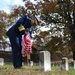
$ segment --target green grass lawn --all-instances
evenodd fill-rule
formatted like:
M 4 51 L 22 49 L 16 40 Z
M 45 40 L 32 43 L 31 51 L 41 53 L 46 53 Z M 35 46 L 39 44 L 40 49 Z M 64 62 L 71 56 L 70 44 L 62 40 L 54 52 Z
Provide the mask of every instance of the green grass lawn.
M 38 65 L 36 66 L 31 67 L 26 65 L 24 65 L 22 69 L 14 69 L 12 65 L 13 64 L 5 64 L 4 66 L 0 66 L 0 75 L 75 75 L 75 70 L 73 70 L 71 66 L 69 69 L 69 71 L 67 71 L 61 70 L 61 66 L 55 66 L 54 68 L 54 65 L 51 69 L 51 71 L 45 72 L 41 70 L 39 70 L 39 66 Z

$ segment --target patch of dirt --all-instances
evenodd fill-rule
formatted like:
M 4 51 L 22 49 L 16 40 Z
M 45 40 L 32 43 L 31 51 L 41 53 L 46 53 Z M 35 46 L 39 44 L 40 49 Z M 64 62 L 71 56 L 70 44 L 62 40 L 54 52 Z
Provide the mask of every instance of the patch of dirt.
M 0 70 L 2 73 L 2 75 L 45 75 L 45 72 L 38 70 L 24 69 L 26 68 L 21 69 L 17 69 L 11 68 L 12 69 L 7 68 L 4 68 L 0 69 Z

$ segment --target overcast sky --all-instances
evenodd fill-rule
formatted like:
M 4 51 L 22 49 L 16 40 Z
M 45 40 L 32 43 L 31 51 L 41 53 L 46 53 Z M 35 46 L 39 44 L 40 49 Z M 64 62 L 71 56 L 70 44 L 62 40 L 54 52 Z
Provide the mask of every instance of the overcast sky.
M 8 13 L 10 12 L 10 6 L 13 5 L 22 5 L 23 7 L 24 3 L 24 2 L 21 1 L 23 0 L 0 0 L 0 10 L 3 10 Z M 29 0 L 33 2 L 35 1 L 33 0 Z

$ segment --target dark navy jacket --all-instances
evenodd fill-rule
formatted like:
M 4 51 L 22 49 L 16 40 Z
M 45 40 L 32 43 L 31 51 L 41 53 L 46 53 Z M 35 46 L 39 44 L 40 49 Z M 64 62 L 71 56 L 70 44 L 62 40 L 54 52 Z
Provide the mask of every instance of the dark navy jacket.
M 9 33 L 10 30 L 14 30 L 18 35 L 21 35 L 25 33 L 25 31 L 19 32 L 18 28 L 21 24 L 22 25 L 26 28 L 24 29 L 29 28 L 29 30 L 32 26 L 31 25 L 31 19 L 26 15 L 23 16 L 17 21 L 15 25 L 14 25 L 8 30 L 7 35 L 11 35 Z

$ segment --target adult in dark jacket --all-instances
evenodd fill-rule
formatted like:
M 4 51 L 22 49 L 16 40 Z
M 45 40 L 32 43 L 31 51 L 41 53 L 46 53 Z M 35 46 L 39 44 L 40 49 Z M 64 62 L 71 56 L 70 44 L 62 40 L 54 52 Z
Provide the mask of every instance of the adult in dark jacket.
M 21 52 L 22 46 L 21 47 L 22 36 L 25 32 L 25 31 L 28 27 L 30 30 L 33 25 L 33 27 L 38 24 L 38 22 L 36 18 L 30 19 L 32 18 L 30 18 L 26 15 L 23 16 L 17 21 L 15 25 L 14 25 L 8 30 L 6 34 L 9 38 L 11 44 L 12 50 L 12 54 L 13 64 L 14 68 L 21 68 L 22 66 L 22 56 Z M 32 30 L 30 33 L 31 35 Z

